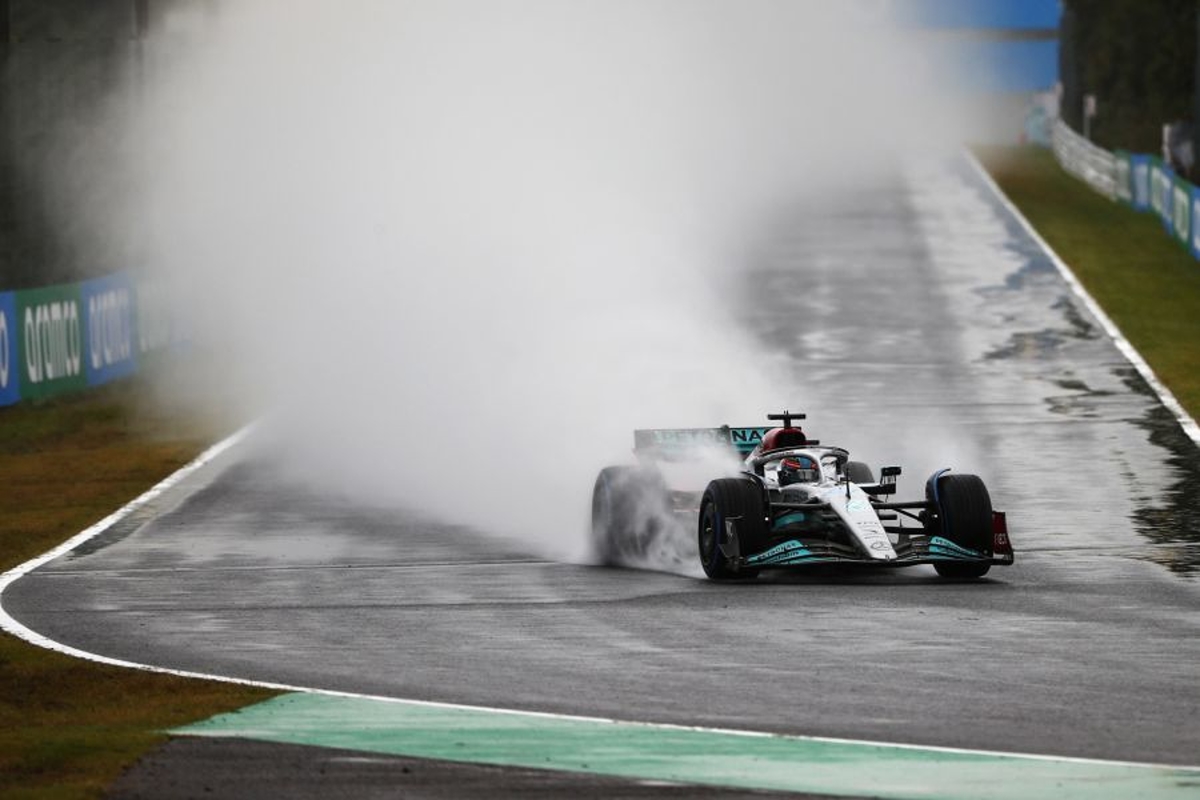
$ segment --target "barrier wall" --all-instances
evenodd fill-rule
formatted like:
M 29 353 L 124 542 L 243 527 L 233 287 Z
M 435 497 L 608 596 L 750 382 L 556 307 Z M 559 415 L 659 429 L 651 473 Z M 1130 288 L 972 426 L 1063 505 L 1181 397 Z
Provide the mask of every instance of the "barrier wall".
M 1114 154 L 1099 147 L 1074 132 L 1062 121 L 1058 119 L 1053 126 L 1051 139 L 1053 151 L 1058 162 L 1065 170 L 1087 183 L 1096 191 L 1111 199 L 1117 197 L 1117 166 Z
M 1053 126 L 1052 147 L 1059 164 L 1067 171 L 1085 182 L 1099 193 L 1138 211 L 1153 213 L 1159 217 L 1166 233 L 1196 258 L 1200 260 L 1200 189 L 1174 172 L 1171 167 L 1156 156 L 1119 151 L 1109 152 L 1089 142 L 1059 120 Z
M 150 351 L 179 343 L 178 329 L 162 322 L 171 316 L 163 287 L 152 284 L 138 285 L 124 272 L 79 283 L 0 293 L 0 407 L 28 399 L 44 398 L 99 385 L 133 374 L 138 368 L 140 358 Z M 139 318 L 147 318 L 147 332 L 139 333 Z
M 12 404 L 20 400 L 18 372 L 19 366 L 17 343 L 16 300 L 14 292 L 0 293 L 0 406 Z

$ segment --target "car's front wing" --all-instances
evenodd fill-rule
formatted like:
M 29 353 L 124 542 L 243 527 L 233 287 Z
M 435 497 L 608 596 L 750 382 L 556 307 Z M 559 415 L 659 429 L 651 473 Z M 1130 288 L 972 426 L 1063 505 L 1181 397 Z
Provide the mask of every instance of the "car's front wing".
M 794 566 L 825 563 L 861 563 L 882 566 L 904 566 L 947 561 L 970 562 L 986 561 L 995 564 L 1012 564 L 1012 555 L 990 554 L 963 547 L 941 536 L 929 536 L 913 534 L 904 536 L 894 546 L 897 558 L 884 562 L 870 558 L 852 545 L 834 540 L 823 539 L 805 541 L 799 538 L 790 539 L 775 545 L 762 552 L 741 557 L 741 565 L 749 568 Z

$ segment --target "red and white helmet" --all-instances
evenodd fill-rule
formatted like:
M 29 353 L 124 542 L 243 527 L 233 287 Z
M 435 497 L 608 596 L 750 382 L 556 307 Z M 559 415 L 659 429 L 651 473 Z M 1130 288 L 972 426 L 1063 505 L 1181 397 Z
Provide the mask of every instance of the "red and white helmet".
M 778 482 L 780 487 L 795 483 L 817 483 L 820 479 L 820 471 L 819 466 L 815 460 L 805 455 L 798 455 L 782 459 L 778 471 Z

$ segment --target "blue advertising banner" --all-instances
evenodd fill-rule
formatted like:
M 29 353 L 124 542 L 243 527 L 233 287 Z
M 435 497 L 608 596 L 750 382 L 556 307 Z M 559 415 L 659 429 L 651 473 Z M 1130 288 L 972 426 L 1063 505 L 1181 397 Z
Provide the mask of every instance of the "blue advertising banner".
M 15 294 L 11 293 L 0 293 L 0 406 L 11 405 L 20 400 L 19 384 L 19 357 L 17 348 L 18 336 L 18 326 Z
M 136 301 L 133 283 L 127 275 L 117 274 L 87 281 L 80 284 L 86 346 L 84 357 L 88 385 L 93 386 L 132 374 L 137 370 L 138 341 L 136 319 Z
M 1132 196 L 1131 203 L 1136 210 L 1145 211 L 1150 207 L 1150 170 L 1151 164 L 1149 156 L 1144 154 L 1133 154 L 1129 156 L 1130 166 Z

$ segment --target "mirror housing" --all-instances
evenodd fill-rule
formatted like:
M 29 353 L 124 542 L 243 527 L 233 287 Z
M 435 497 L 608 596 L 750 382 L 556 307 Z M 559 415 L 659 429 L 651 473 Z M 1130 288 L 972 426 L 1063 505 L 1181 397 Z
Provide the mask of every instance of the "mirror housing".
M 880 468 L 880 479 L 876 494 L 894 495 L 897 490 L 897 478 L 902 472 L 901 467 L 897 466 L 888 466 Z

